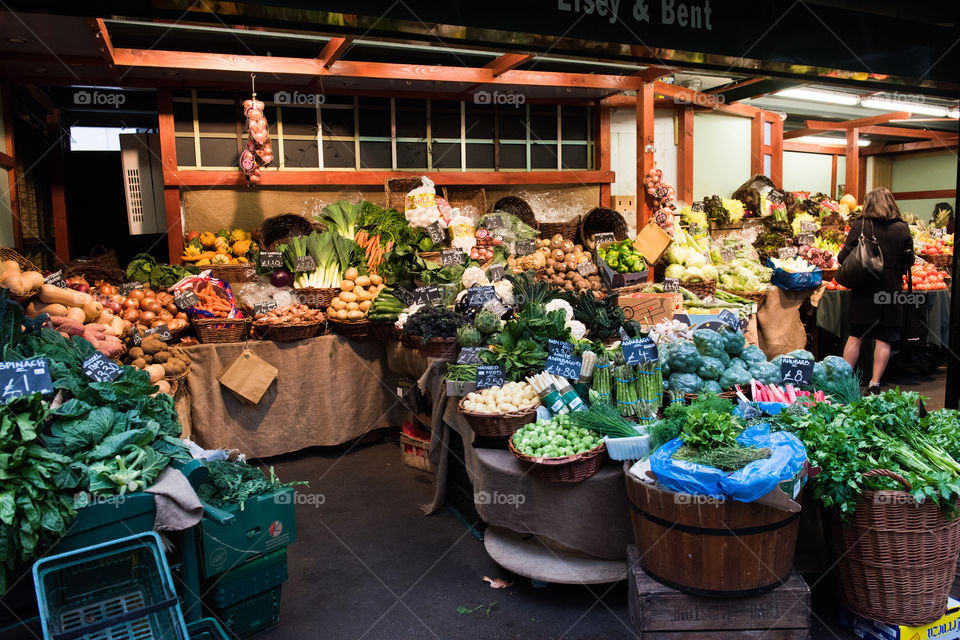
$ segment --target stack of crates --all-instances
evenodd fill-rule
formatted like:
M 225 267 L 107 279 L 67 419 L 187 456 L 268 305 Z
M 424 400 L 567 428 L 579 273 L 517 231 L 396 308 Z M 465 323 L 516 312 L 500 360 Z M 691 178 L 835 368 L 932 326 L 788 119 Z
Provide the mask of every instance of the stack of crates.
M 241 511 L 240 505 L 230 505 L 220 509 L 207 507 L 201 524 L 203 573 L 205 580 L 203 601 L 211 615 L 222 623 L 233 638 L 246 638 L 278 624 L 282 582 L 287 580 L 286 546 L 296 541 L 294 488 L 287 488 L 247 499 Z

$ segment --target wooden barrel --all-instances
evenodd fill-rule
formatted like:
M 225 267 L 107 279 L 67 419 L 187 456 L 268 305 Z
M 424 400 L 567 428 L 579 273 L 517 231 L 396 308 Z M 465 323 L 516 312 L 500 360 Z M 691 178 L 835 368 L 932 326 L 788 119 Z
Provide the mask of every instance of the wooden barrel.
M 792 570 L 800 513 L 790 513 L 763 505 L 727 500 L 722 501 L 703 496 L 672 492 L 642 482 L 630 475 L 628 461 L 624 467 L 632 523 L 643 569 L 650 577 L 667 586 L 693 595 L 736 598 L 761 594 L 777 588 L 789 578 Z

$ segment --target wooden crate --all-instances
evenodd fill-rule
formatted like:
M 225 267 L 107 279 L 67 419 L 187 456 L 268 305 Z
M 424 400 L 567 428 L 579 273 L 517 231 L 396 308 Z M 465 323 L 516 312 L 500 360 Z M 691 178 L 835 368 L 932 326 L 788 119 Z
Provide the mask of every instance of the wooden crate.
M 430 440 L 417 438 L 401 432 L 400 436 L 401 458 L 402 463 L 413 468 L 432 473 L 432 467 L 428 458 L 430 445 Z
M 736 599 L 725 599 L 691 596 L 663 585 L 649 577 L 640 567 L 638 550 L 634 544 L 628 547 L 628 593 L 630 619 L 639 640 L 739 640 L 753 638 L 768 640 L 806 640 L 809 633 L 810 591 L 802 577 L 795 570 L 784 585 L 763 595 Z

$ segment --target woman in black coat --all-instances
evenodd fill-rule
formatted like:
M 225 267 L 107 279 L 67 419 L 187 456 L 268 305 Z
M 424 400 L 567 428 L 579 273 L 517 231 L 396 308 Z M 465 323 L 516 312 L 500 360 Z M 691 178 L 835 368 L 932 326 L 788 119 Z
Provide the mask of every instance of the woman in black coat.
M 849 310 L 850 335 L 844 349 L 843 358 L 855 368 L 864 338 L 875 338 L 872 376 L 867 390 L 874 391 L 879 389 L 882 375 L 889 360 L 892 344 L 900 340 L 902 327 L 902 309 L 899 301 L 903 276 L 907 274 L 914 261 L 913 244 L 908 225 L 901 219 L 900 212 L 890 190 L 880 186 L 865 196 L 862 216 L 852 222 L 845 243 L 837 257 L 841 264 L 857 246 L 861 234 L 871 240 L 875 238 L 881 250 L 883 261 L 883 270 L 881 278 L 851 290 Z

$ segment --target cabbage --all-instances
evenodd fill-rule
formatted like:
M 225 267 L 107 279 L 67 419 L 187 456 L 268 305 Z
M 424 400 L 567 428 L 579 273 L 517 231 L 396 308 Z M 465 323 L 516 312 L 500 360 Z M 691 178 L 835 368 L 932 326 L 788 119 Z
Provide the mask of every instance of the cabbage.
M 701 269 L 697 267 L 686 267 L 683 271 L 683 275 L 681 280 L 686 281 L 694 279 L 704 279 L 703 273 Z
M 690 267 L 691 266 L 699 267 L 708 264 L 708 262 L 705 256 L 697 251 L 689 250 L 683 265 Z
M 665 268 L 665 277 L 681 279 L 684 272 L 684 268 L 682 264 L 671 264 Z
M 702 267 L 701 271 L 705 280 L 712 281 L 716 280 L 718 277 L 718 273 L 717 268 L 712 265 L 708 264 Z

